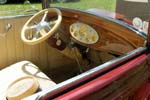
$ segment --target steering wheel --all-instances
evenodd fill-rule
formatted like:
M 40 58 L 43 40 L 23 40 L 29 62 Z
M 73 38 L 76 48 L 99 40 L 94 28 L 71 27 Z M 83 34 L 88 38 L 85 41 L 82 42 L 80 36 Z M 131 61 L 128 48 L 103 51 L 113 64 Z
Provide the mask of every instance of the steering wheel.
M 50 9 L 46 9 L 42 10 L 30 18 L 25 24 L 22 29 L 21 34 L 21 38 L 23 42 L 29 45 L 34 45 L 40 43 L 53 35 L 57 30 L 61 23 L 62 19 L 62 15 L 60 10 L 56 8 L 48 8 Z M 57 19 L 50 20 L 48 16 L 49 15 L 55 15 L 53 14 L 57 15 Z

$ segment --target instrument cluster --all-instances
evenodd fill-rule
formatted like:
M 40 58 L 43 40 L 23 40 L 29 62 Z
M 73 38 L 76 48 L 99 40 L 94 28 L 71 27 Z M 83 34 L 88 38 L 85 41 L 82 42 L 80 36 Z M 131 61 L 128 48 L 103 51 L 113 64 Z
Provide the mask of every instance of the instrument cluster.
M 92 44 L 96 43 L 99 39 L 100 38 L 98 34 L 95 29 L 88 25 L 80 22 L 77 22 L 70 25 L 70 33 L 73 38 L 82 43 L 87 44 Z

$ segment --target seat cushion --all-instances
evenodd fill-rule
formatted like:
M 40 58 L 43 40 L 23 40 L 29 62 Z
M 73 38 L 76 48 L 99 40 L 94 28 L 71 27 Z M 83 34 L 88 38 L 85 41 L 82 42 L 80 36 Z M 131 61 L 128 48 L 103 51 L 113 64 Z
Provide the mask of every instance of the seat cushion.
M 39 89 L 42 90 L 50 88 L 56 85 L 56 83 L 54 82 L 47 76 L 42 72 L 41 72 L 39 68 L 30 62 L 28 61 L 23 61 L 19 62 L 15 64 L 9 66 L 1 70 L 0 71 L 0 100 L 6 100 L 5 98 L 7 97 L 5 96 L 7 91 L 6 91 L 9 85 L 16 80 L 23 77 L 28 76 L 30 75 L 35 77 L 38 81 L 39 85 Z

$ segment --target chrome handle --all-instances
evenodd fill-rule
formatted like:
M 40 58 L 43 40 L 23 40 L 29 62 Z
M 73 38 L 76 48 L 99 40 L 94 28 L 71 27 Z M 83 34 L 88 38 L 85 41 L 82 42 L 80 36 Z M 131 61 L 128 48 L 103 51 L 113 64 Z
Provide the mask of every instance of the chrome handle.
M 1 37 L 5 37 L 8 31 L 11 29 L 12 25 L 9 23 L 8 22 L 5 26 L 5 27 L 4 31 L 6 32 L 1 32 L 0 35 Z
M 11 28 L 13 26 L 9 23 L 7 23 L 5 27 L 6 28 L 6 32 L 8 32 Z

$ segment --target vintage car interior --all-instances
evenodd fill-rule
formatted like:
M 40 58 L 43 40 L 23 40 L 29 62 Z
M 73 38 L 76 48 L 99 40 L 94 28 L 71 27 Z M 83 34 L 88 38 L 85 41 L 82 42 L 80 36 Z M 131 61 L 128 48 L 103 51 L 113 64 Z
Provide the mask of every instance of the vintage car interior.
M 66 80 L 79 75 L 86 72 L 86 73 L 96 67 L 104 64 L 107 62 L 111 63 L 112 61 L 127 55 L 127 53 L 137 49 L 137 48 L 145 46 L 146 35 L 142 32 L 127 24 L 118 20 L 105 16 L 95 15 L 97 14 L 93 12 L 83 11 L 65 8 L 48 8 L 40 11 L 33 15 L 8 16 L 4 16 L 0 17 L 0 70 L 0 99 L 3 100 L 19 100 L 36 92 L 46 90 L 56 86 L 60 83 Z M 18 94 L 24 91 L 30 91 L 29 93 L 21 95 Z M 15 91 L 18 84 L 21 88 Z M 26 86 L 27 88 L 22 90 L 20 89 Z M 26 81 L 22 81 L 22 84 L 20 80 L 28 80 Z M 26 84 L 27 81 L 32 84 Z

